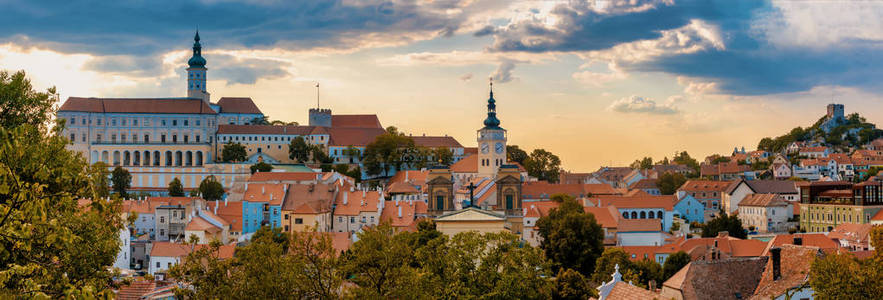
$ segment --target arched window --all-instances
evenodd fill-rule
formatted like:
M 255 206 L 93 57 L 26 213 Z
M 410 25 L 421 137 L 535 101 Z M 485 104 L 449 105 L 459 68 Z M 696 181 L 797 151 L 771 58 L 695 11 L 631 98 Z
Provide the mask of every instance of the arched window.
M 651 212 L 649 212 L 648 217 L 649 219 L 653 219 L 655 218 L 655 214 L 652 210 Z
M 646 212 L 642 211 L 640 213 L 640 218 L 642 219 L 646 219 Z
M 636 212 L 632 211 L 634 212 L 631 212 L 631 219 L 636 219 L 638 217 Z
M 627 219 L 629 218 L 629 214 L 627 212 L 623 212 L 622 214 L 623 218 Z

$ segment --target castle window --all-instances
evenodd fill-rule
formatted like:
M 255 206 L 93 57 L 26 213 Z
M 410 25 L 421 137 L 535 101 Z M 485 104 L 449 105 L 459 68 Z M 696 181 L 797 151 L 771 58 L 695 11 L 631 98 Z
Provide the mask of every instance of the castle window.
M 71 125 L 75 125 L 76 123 L 76 119 L 74 118 L 69 119 L 71 120 Z
M 188 120 L 184 120 L 183 123 L 184 126 L 188 126 Z
M 196 124 L 195 122 L 196 126 L 200 126 L 200 120 L 196 120 Z
M 161 136 L 161 142 L 164 143 L 166 142 L 166 136 L 167 135 L 163 134 Z
M 70 139 L 72 142 L 75 141 L 75 134 L 71 133 L 73 134 L 70 134 Z
M 86 135 L 82 135 L 82 142 L 86 142 Z
M 200 142 L 200 137 L 201 136 L 197 135 L 195 136 L 195 140 L 197 143 Z
M 112 119 L 112 126 L 116 126 L 116 119 Z
M 138 126 L 138 119 L 134 119 L 133 122 L 133 126 Z
M 145 134 L 144 137 L 144 141 L 145 143 L 149 143 L 149 135 Z
M 101 119 L 97 119 L 97 125 L 101 125 Z
M 183 137 L 184 143 L 187 143 L 189 139 L 188 140 L 189 136 L 188 135 L 184 135 Z
M 97 142 L 101 142 L 101 134 L 97 134 L 96 136 L 96 140 Z
M 167 124 L 166 120 L 162 120 L 162 126 L 166 126 Z
M 81 123 L 84 125 L 86 125 L 87 122 L 85 118 L 83 118 Z
M 177 120 L 172 120 L 172 126 L 177 126 Z

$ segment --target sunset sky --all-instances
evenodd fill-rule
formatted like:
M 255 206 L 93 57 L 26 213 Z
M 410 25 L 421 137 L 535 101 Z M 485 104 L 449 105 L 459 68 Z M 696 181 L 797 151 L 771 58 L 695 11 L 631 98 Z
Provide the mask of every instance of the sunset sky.
M 208 64 L 208 89 L 214 101 L 223 96 L 250 96 L 270 118 L 307 124 L 307 109 L 316 105 L 316 82 L 321 82 L 321 105 L 339 114 L 376 113 L 384 126 L 392 125 L 412 134 L 453 135 L 465 146 L 475 146 L 475 131 L 483 125 L 489 77 L 493 77 L 501 126 L 509 130 L 509 142 L 527 149 L 544 148 L 560 156 L 565 170 L 587 172 L 604 165 L 624 165 L 643 155 L 659 159 L 681 149 L 698 158 L 714 153 L 729 153 L 735 147 L 755 148 L 761 137 L 782 134 L 794 127 L 812 125 L 832 101 L 845 104 L 847 113 L 859 112 L 873 123 L 883 122 L 883 2 L 813 1 L 505 1 L 284 1 L 280 0 L 126 1 L 76 2 L 0 0 L 0 70 L 25 70 L 39 90 L 55 85 L 64 99 L 71 96 L 118 97 L 182 97 L 186 95 L 185 70 L 197 26 Z

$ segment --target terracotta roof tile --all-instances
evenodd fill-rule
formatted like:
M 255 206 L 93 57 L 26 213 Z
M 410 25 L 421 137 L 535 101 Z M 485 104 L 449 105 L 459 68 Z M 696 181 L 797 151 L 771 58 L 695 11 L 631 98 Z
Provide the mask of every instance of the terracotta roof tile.
M 677 191 L 686 191 L 690 192 L 697 191 L 701 192 L 704 191 L 713 191 L 722 192 L 726 191 L 729 186 L 735 182 L 729 181 L 722 181 L 700 180 L 689 180 L 681 186 Z
M 217 215 L 225 221 L 231 225 L 230 231 L 241 232 L 243 227 L 242 216 L 243 210 L 242 206 L 242 202 L 233 202 L 223 203 L 223 201 L 217 201 L 213 202 L 208 202 L 207 206 L 212 209 L 217 205 Z
M 332 127 L 327 129 L 330 135 L 329 145 L 334 146 L 366 146 L 375 141 L 376 137 L 385 133 L 386 131 L 381 128 L 374 128 L 346 127 L 342 128 L 338 127 Z
M 455 148 L 462 148 L 463 146 L 454 138 L 450 136 L 411 136 L 411 138 L 417 146 L 421 146 L 429 148 L 436 148 L 440 147 Z
M 136 281 L 126 285 L 120 287 L 117 293 L 117 300 L 140 300 L 142 296 L 151 292 L 156 288 L 156 281 Z
M 869 243 L 869 235 L 875 225 L 868 224 L 840 223 L 827 234 L 828 238 L 844 241 L 848 241 L 852 243 Z
M 258 107 L 257 107 L 252 99 L 248 97 L 222 97 L 217 103 L 221 108 L 221 113 L 231 113 L 254 114 L 263 114 Z
M 201 231 L 208 232 L 213 234 L 215 233 L 222 232 L 222 229 L 210 223 L 206 220 L 201 217 L 197 216 L 197 217 L 192 218 L 185 228 L 185 230 L 190 231 Z
M 311 214 L 329 212 L 331 211 L 331 206 L 334 200 L 334 190 L 337 188 L 332 184 L 293 184 L 289 186 L 282 208 L 283 211 L 292 211 L 296 213 L 300 213 Z
M 817 247 L 827 253 L 832 253 L 841 247 L 833 240 L 823 234 L 817 233 L 807 233 L 805 234 L 779 234 L 769 241 L 763 255 L 767 255 L 771 247 L 780 247 L 787 244 L 794 244 L 794 237 L 801 237 L 803 246 L 810 246 Z
M 608 295 L 605 299 L 610 300 L 619 300 L 648 299 L 658 299 L 659 295 L 650 291 L 630 284 L 625 282 L 620 281 L 615 284 Z
M 191 245 L 181 244 L 169 242 L 154 242 L 150 254 L 151 257 L 185 257 L 191 250 Z M 232 258 L 235 251 L 235 245 L 224 245 L 219 248 L 218 257 L 223 259 Z M 194 249 L 198 250 L 204 247 L 208 247 L 208 245 L 195 245 Z
M 784 294 L 788 290 L 801 285 L 807 282 L 811 265 L 815 258 L 819 257 L 823 254 L 818 247 L 804 246 L 782 245 L 780 255 L 780 278 L 776 279 L 773 278 L 772 258 L 768 259 L 767 264 L 752 299 L 772 299 Z
M 750 194 L 745 196 L 738 206 L 755 206 L 762 207 L 783 206 L 787 206 L 788 202 L 780 195 L 776 194 Z
M 332 127 L 343 128 L 374 128 L 383 129 L 383 128 L 377 116 L 372 114 L 356 114 L 352 115 L 332 115 L 331 123 Z
M 356 190 L 352 191 L 346 190 L 340 190 L 335 201 L 336 207 L 334 211 L 334 215 L 338 215 L 355 216 L 362 212 L 374 212 L 378 211 L 378 206 L 379 202 L 382 197 L 378 191 L 364 191 Z M 344 204 L 344 199 L 346 199 L 347 204 Z
M 546 199 L 552 195 L 560 193 L 564 193 L 576 198 L 589 197 L 596 195 L 614 195 L 619 193 L 609 185 L 605 184 L 581 184 L 577 183 L 565 184 L 553 184 L 546 181 L 537 181 L 535 182 L 526 182 L 522 184 L 522 198 L 531 199 Z
M 703 260 L 691 262 L 668 280 L 662 284 L 665 286 L 682 292 L 684 299 L 734 299 L 750 297 L 757 287 L 763 270 L 767 261 L 767 257 L 756 257 L 752 258 L 738 258 L 707 261 Z
M 389 221 L 393 227 L 413 227 L 416 222 L 416 203 L 421 201 L 398 201 L 398 205 L 396 205 L 396 201 L 386 201 L 380 217 L 384 221 Z M 399 216 L 399 211 L 401 208 L 401 216 Z
M 456 173 L 477 173 L 478 167 L 478 154 L 473 154 L 465 157 L 450 166 L 451 172 Z
M 603 196 L 592 199 L 599 203 L 599 206 L 614 206 L 621 209 L 624 208 L 661 208 L 667 211 L 672 211 L 673 207 L 677 202 L 677 198 L 673 195 L 665 195 L 661 196 L 633 196 L 629 197 L 623 196 Z
M 154 113 L 161 114 L 165 113 L 170 114 L 217 114 L 210 106 L 200 99 L 176 98 L 91 98 L 69 97 L 59 109 L 59 111 L 69 111 L 103 113 Z
M 617 233 L 628 232 L 649 232 L 662 231 L 662 224 L 660 219 L 620 219 L 617 229 Z
M 260 183 L 250 183 L 243 196 L 242 201 L 253 202 L 266 202 L 270 205 L 277 206 L 282 205 L 282 203 L 286 193 L 287 183 L 272 184 Z

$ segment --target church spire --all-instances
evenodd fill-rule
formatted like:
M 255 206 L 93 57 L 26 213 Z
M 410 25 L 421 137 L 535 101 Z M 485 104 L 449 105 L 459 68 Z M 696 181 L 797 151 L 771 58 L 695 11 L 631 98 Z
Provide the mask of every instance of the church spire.
M 206 64 L 206 60 L 201 56 L 201 47 L 199 34 L 197 29 L 194 39 L 193 50 L 193 55 L 188 62 L 189 66 L 193 68 L 193 67 L 200 68 L 204 68 Z
M 490 89 L 488 102 L 487 107 L 488 110 L 487 117 L 484 121 L 485 129 L 502 129 L 498 126 L 500 125 L 500 120 L 496 116 L 496 109 L 495 100 L 493 96 L 493 83 L 491 77 L 489 85 Z

